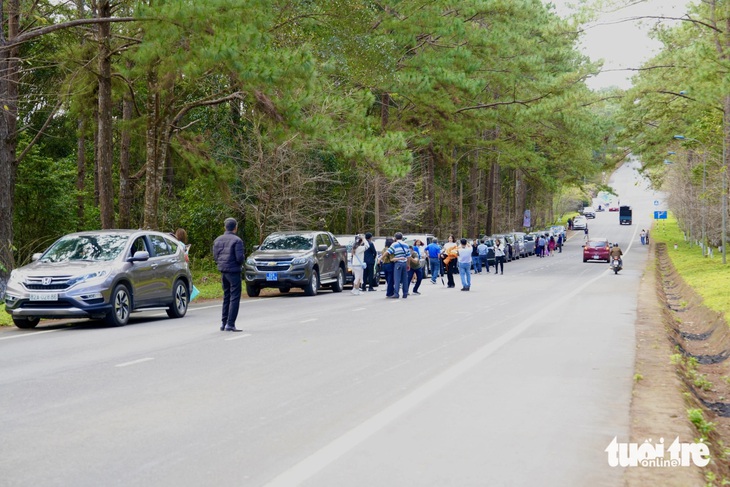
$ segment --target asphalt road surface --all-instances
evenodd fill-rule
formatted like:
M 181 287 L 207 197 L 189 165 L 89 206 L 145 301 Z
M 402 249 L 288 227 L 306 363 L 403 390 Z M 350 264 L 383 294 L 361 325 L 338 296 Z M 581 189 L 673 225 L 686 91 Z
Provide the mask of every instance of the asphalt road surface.
M 469 293 L 450 289 L 424 281 L 420 296 L 387 301 L 382 291 L 355 296 L 324 291 L 313 299 L 293 291 L 287 296 L 243 300 L 238 325 L 245 333 L 219 332 L 220 302 L 195 304 L 184 319 L 170 320 L 161 311 L 137 315 L 127 327 L 109 328 L 90 322 L 43 325 L 34 330 L 5 329 L 0 332 L 0 486 L 356 486 L 623 486 L 621 468 L 609 468 L 605 449 L 614 437 L 627 442 L 634 361 L 637 291 L 649 249 L 639 244 L 639 231 L 650 226 L 656 197 L 629 166 L 622 167 L 610 183 L 619 190 L 621 203 L 634 206 L 634 225 L 619 226 L 617 213 L 602 212 L 589 222 L 590 234 L 619 242 L 626 253 L 623 271 L 615 276 L 606 263 L 582 263 L 582 235 L 576 233 L 554 257 L 522 259 L 505 265 L 505 275 L 476 274 Z

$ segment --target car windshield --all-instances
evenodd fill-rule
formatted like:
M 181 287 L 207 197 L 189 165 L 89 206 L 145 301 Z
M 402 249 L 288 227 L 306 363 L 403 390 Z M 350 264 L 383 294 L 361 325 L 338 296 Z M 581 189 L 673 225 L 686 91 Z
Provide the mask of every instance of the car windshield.
M 110 261 L 116 258 L 124 249 L 129 239 L 129 235 L 107 234 L 100 235 L 92 235 L 70 236 L 62 238 L 46 251 L 40 260 L 42 262 L 92 261 Z
M 304 250 L 311 250 L 313 246 L 313 237 L 310 235 L 271 235 L 267 237 L 259 248 L 259 250 L 295 250 L 299 251 Z
M 607 245 L 607 241 L 603 240 L 592 240 L 587 242 L 586 246 L 592 248 L 605 248 Z

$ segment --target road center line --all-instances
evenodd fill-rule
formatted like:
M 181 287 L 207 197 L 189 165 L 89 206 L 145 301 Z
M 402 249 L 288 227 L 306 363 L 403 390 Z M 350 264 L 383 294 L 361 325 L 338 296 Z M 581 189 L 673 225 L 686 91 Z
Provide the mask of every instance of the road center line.
M 448 368 L 388 407 L 358 425 L 267 483 L 264 487 L 288 487 L 302 484 L 386 427 L 471 370 L 505 345 L 513 340 L 536 323 L 540 317 L 553 311 L 561 309 L 584 290 L 606 275 L 610 269 L 606 270 L 569 293 L 553 301 L 540 316 L 531 316 L 509 330 L 503 335 L 483 346 L 461 361 Z
M 119 364 L 116 365 L 116 367 L 124 367 L 154 360 L 154 358 L 148 357 L 149 358 L 145 358 L 132 361 Z

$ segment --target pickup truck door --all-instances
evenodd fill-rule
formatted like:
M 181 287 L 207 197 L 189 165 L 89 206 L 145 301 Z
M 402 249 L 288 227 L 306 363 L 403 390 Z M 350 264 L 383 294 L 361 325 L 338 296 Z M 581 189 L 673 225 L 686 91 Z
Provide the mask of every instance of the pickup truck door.
M 336 263 L 337 256 L 335 252 L 335 246 L 327 234 L 321 233 L 317 235 L 316 245 L 318 246 L 317 252 L 318 260 L 320 264 L 320 274 L 325 279 L 331 278 L 334 274 L 335 269 L 333 263 L 334 261 Z M 327 249 L 323 251 L 319 251 L 319 247 L 323 245 L 327 247 Z

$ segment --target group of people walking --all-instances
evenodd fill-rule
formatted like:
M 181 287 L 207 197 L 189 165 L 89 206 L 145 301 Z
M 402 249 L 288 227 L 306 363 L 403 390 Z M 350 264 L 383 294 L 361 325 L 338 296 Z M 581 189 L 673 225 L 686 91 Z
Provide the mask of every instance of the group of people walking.
M 553 256 L 557 248 L 558 253 L 562 253 L 563 241 L 562 235 L 558 235 L 557 240 L 553 235 L 547 236 L 539 235 L 535 241 L 535 255 L 539 257 Z
M 386 299 L 406 299 L 409 294 L 420 294 L 419 289 L 424 278 L 427 265 L 431 272 L 430 281 L 435 285 L 440 276 L 446 275 L 448 282 L 448 288 L 456 288 L 454 274 L 459 274 L 463 291 L 469 291 L 471 287 L 471 268 L 475 268 L 475 273 L 481 273 L 484 267 L 488 274 L 490 267 L 487 255 L 489 247 L 482 241 L 476 239 L 470 244 L 464 237 L 458 241 L 451 234 L 442 248 L 436 238 L 426 246 L 420 239 L 409 245 L 404 242 L 402 233 L 398 232 L 394 237 L 386 240 L 379 262 L 386 278 Z M 355 236 L 351 259 L 354 278 L 352 294 L 359 295 L 366 289 L 371 292 L 376 285 L 377 276 L 374 275 L 377 253 L 371 240 L 373 235 L 368 234 Z M 495 242 L 495 272 L 504 273 L 505 251 L 504 245 L 498 238 Z

